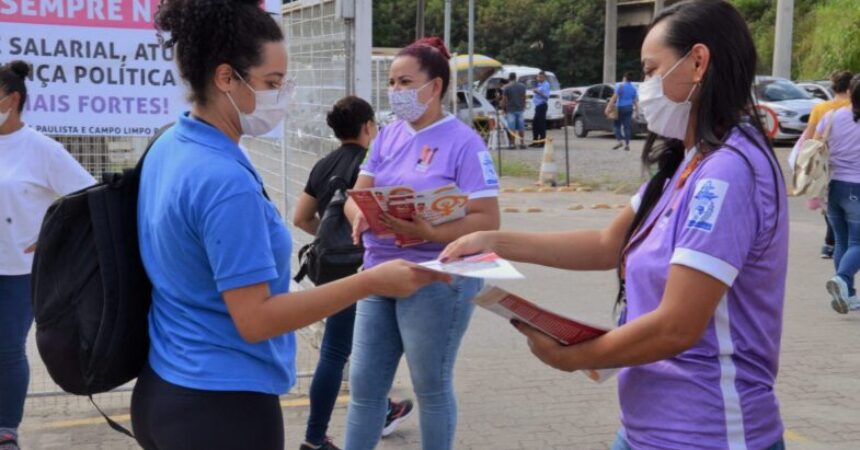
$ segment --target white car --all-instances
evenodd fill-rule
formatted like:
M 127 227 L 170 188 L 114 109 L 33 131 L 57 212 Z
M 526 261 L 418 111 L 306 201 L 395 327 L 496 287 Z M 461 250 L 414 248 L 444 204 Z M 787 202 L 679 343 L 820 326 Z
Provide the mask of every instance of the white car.
M 825 101 L 833 99 L 835 95 L 832 89 L 830 81 L 798 81 L 797 85 L 802 88 L 814 97 Z
M 534 117 L 533 90 L 537 84 L 537 76 L 541 69 L 532 67 L 511 65 L 504 65 L 485 80 L 481 81 L 478 88 L 479 92 L 488 98 L 495 98 L 498 94 L 503 80 L 507 80 L 510 73 L 517 74 L 518 81 L 524 83 L 528 89 L 527 96 L 526 109 L 523 114 L 527 123 L 531 123 Z M 564 124 L 565 118 L 562 102 L 561 88 L 557 78 L 553 72 L 545 71 L 546 77 L 550 84 L 551 94 L 548 102 L 547 119 L 548 128 L 559 128 Z
M 806 128 L 812 108 L 823 100 L 815 98 L 796 84 L 784 78 L 761 76 L 757 76 L 754 85 L 754 95 L 758 103 L 773 110 L 777 116 L 777 130 L 774 140 L 779 141 L 789 141 L 799 138 Z

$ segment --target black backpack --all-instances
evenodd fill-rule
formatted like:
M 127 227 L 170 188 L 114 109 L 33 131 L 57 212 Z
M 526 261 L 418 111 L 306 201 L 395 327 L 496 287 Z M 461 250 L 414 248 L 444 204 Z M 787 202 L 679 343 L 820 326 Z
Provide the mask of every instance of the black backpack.
M 362 265 L 364 250 L 359 246 L 354 245 L 352 239 L 352 227 L 344 212 L 344 206 L 347 200 L 346 191 L 350 186 L 342 176 L 332 176 L 329 181 L 330 188 L 334 192 L 321 219 L 315 239 L 311 243 L 304 246 L 298 252 L 300 268 L 293 280 L 299 282 L 306 276 L 316 285 L 320 285 L 355 274 Z M 356 158 L 348 173 L 353 176 L 362 158 Z
M 160 130 L 152 140 L 135 168 L 119 173 L 104 174 L 102 182 L 58 199 L 47 211 L 38 238 L 32 273 L 32 298 L 38 350 L 52 379 L 66 392 L 88 396 L 109 391 L 136 378 L 146 363 L 149 348 L 148 325 L 147 317 L 151 301 L 151 285 L 141 261 L 137 232 L 137 206 L 139 182 L 144 159 L 152 145 L 170 125 Z M 127 430 L 105 417 L 113 428 L 130 435 Z

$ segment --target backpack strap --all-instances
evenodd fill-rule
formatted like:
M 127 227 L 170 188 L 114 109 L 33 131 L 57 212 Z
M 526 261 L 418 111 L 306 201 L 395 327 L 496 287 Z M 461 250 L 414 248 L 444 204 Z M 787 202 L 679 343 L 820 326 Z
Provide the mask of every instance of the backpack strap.
M 345 186 L 344 189 L 350 189 L 355 183 L 357 181 L 358 175 L 357 171 L 366 154 L 370 150 L 366 150 L 360 157 L 354 159 L 346 172 L 349 178 L 348 180 L 339 175 L 333 175 L 329 180 L 329 189 L 326 193 L 327 195 L 330 193 L 332 197 L 338 188 L 338 181 L 342 182 Z
M 136 165 L 134 169 L 135 175 L 139 178 L 141 174 L 145 157 L 147 155 L 154 144 L 168 129 L 172 128 L 175 122 L 170 123 L 165 125 L 158 129 L 155 134 L 150 140 L 144 152 Z
M 88 395 L 89 399 L 92 404 L 102 416 L 106 421 L 109 426 L 114 430 L 123 434 L 133 439 L 136 439 L 132 432 L 115 421 L 108 416 L 103 411 L 95 402 L 92 395 Z
M 835 121 L 835 117 L 836 113 L 839 110 L 835 110 L 830 113 L 830 119 L 828 125 L 825 130 L 825 132 L 822 138 L 825 143 L 829 140 L 829 138 L 833 125 Z

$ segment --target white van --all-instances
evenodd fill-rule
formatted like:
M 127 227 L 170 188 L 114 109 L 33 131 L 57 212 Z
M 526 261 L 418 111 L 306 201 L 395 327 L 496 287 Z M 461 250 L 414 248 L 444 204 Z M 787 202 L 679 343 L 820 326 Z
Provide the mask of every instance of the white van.
M 488 99 L 492 101 L 500 94 L 500 87 L 503 80 L 507 80 L 510 73 L 516 73 L 518 81 L 525 84 L 528 89 L 526 109 L 524 114 L 526 121 L 530 123 L 534 119 L 533 90 L 537 84 L 537 76 L 541 69 L 532 67 L 512 65 L 504 65 L 480 84 L 478 90 Z M 550 84 L 551 94 L 548 103 L 547 118 L 548 128 L 560 128 L 564 123 L 565 117 L 561 100 L 560 85 L 557 78 L 553 72 L 545 71 L 546 77 Z

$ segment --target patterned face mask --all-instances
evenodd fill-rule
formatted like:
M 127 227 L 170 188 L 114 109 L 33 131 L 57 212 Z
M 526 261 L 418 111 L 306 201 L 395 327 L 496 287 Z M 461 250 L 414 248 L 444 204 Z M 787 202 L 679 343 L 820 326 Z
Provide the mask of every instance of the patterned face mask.
M 432 83 L 433 79 L 419 88 L 415 89 L 399 90 L 389 89 L 389 100 L 393 113 L 400 119 L 410 123 L 415 122 L 421 118 L 428 108 L 427 103 L 422 103 L 418 98 L 419 92 Z

